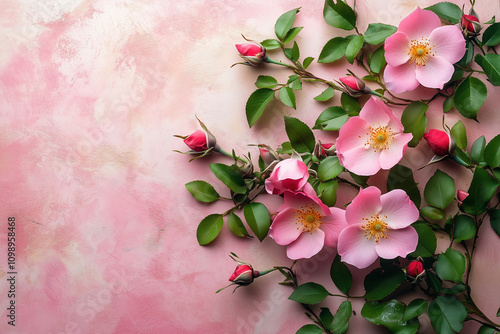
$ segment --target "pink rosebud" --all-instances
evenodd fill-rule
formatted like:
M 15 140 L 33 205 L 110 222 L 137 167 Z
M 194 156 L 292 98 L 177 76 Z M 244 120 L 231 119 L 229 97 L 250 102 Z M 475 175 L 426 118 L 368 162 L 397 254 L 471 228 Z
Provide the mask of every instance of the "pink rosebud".
M 354 76 L 347 76 L 339 79 L 343 85 L 341 85 L 345 88 L 345 92 L 351 96 L 356 97 L 358 97 L 365 93 L 365 86 L 366 88 L 364 81 Z
M 415 278 L 419 276 L 424 270 L 423 264 L 421 261 L 415 260 L 416 261 L 411 261 L 407 267 L 406 270 L 407 275 L 413 278 Z
M 467 192 L 460 190 L 458 190 L 457 193 L 458 206 L 461 207 L 463 201 L 467 198 L 469 194 Z
M 273 162 L 279 159 L 278 155 L 268 146 L 263 144 L 259 144 L 261 145 L 258 145 L 260 156 L 262 159 L 266 167 L 270 165 Z
M 321 143 L 319 140 L 316 144 L 313 152 L 315 156 L 319 159 L 323 159 L 329 156 L 333 156 L 336 152 L 336 148 L 335 144 L 331 143 Z
M 431 129 L 430 131 L 424 134 L 424 137 L 434 154 L 438 156 L 445 156 L 454 152 L 455 147 L 455 143 L 453 139 L 454 138 L 450 138 L 449 134 L 444 131 L 439 130 L 435 129 Z
M 208 149 L 207 136 L 204 131 L 200 130 L 197 130 L 186 138 L 184 142 L 188 147 L 194 151 L 200 152 Z
M 308 168 L 302 160 L 291 158 L 289 158 L 278 163 L 275 167 L 269 178 L 265 182 L 266 191 L 270 194 L 278 195 L 281 194 L 287 190 L 297 192 L 301 190 L 307 182 L 309 175 Z
M 464 31 L 466 31 L 467 35 L 474 36 L 475 36 L 480 32 L 481 28 L 481 26 L 477 17 L 473 15 L 468 15 L 464 14 L 461 19 L 461 24 L 463 32 Z
M 187 154 L 197 155 L 194 159 L 205 156 L 213 151 L 220 151 L 220 147 L 216 143 L 216 138 L 212 135 L 203 122 L 198 119 L 198 121 L 203 130 L 198 130 L 187 136 L 175 135 L 173 136 L 183 139 L 184 143 L 192 150 L 188 152 L 175 151 L 180 153 Z
M 234 272 L 229 279 L 229 281 L 239 285 L 244 286 L 251 284 L 253 282 L 254 278 L 258 277 L 260 274 L 258 271 L 254 271 L 251 265 L 243 264 L 237 266 Z
M 333 143 L 322 143 L 320 147 L 320 153 L 323 155 L 330 155 L 329 153 L 333 151 L 334 153 L 335 151 L 335 147 Z
M 255 66 L 259 66 L 266 58 L 266 49 L 259 44 L 252 42 L 246 42 L 248 43 L 238 44 L 235 45 L 241 57 L 250 65 Z

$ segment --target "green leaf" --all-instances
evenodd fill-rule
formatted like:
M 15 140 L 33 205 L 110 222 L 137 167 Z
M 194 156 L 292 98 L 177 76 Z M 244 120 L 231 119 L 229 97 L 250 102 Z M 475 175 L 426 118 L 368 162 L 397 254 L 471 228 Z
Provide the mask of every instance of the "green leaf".
M 265 50 L 271 50 L 281 48 L 281 44 L 278 40 L 274 39 L 267 39 L 263 41 L 262 40 L 261 45 L 267 49 Z
M 384 42 L 386 38 L 392 35 L 397 31 L 397 27 L 390 25 L 379 23 L 373 23 L 368 25 L 368 27 L 364 35 L 364 40 L 369 44 L 373 44 L 375 45 Z
M 326 43 L 321 52 L 318 59 L 318 63 L 330 63 L 335 61 L 341 58 L 345 55 L 346 49 L 349 42 L 346 38 L 340 37 L 336 37 L 331 39 Z
M 405 191 L 408 195 L 417 208 L 420 207 L 421 201 L 421 195 L 418 187 L 416 182 L 415 182 L 412 170 L 410 168 L 397 164 L 390 171 L 387 180 L 387 190 L 390 191 L 396 189 L 401 189 Z
M 471 215 L 476 216 L 482 213 L 487 210 L 487 205 L 493 196 L 498 186 L 498 182 L 486 171 L 480 167 L 476 167 L 468 192 L 469 194 L 462 204 L 462 209 L 467 213 Z
M 478 112 L 481 107 L 484 103 L 486 99 L 487 94 L 487 90 L 486 86 L 480 79 L 473 77 L 468 77 L 459 85 L 455 92 L 454 100 L 455 102 L 455 106 L 460 113 L 465 117 L 475 120 Z
M 498 135 L 492 139 L 486 146 L 484 150 L 484 158 L 486 162 L 490 167 L 495 168 L 500 166 L 500 135 Z
M 466 49 L 465 53 L 461 59 L 456 63 L 455 70 L 450 81 L 451 82 L 456 81 L 462 78 L 464 73 L 462 68 L 465 68 L 470 64 L 474 57 L 474 44 L 472 41 L 468 40 L 466 42 Z
M 331 325 L 331 331 L 336 334 L 340 334 L 345 332 L 348 327 L 349 320 L 352 314 L 352 305 L 350 301 L 346 300 L 347 301 L 343 301 L 337 310 L 332 324 Z
M 416 333 L 419 327 L 419 323 L 415 320 L 403 321 L 403 316 L 405 308 L 405 305 L 399 301 L 394 300 L 383 302 L 366 302 L 361 311 L 362 316 L 369 321 L 377 325 L 384 325 L 391 333 L 406 334 L 412 334 Z
M 459 6 L 455 4 L 448 2 L 441 2 L 423 9 L 429 10 L 435 13 L 441 18 L 446 20 L 454 24 L 459 23 L 460 20 L 463 14 Z
M 364 42 L 364 37 L 361 35 L 356 35 L 355 37 L 351 39 L 346 48 L 345 54 L 347 59 L 350 64 L 353 64 L 355 58 L 362 47 Z
M 357 99 L 348 95 L 349 94 L 343 93 L 342 92 L 341 99 L 341 103 L 342 107 L 346 110 L 349 116 L 356 116 L 360 113 L 361 107 Z
M 304 69 L 307 69 L 313 61 L 314 59 L 314 57 L 306 57 L 303 62 L 303 65 Z
M 443 112 L 446 113 L 450 111 L 454 106 L 454 101 L 453 96 L 450 96 L 446 98 L 443 103 Z
M 370 300 L 379 300 L 386 297 L 396 289 L 405 279 L 404 273 L 400 268 L 396 267 L 392 266 L 387 268 L 376 268 L 365 277 L 364 284 L 365 289 L 366 293 L 365 295 L 365 299 Z
M 295 333 L 298 334 L 322 334 L 323 332 L 323 330 L 321 328 L 314 324 L 307 324 L 303 326 Z
M 482 43 L 487 46 L 495 46 L 500 43 L 500 22 L 496 22 L 498 23 L 495 23 L 490 26 L 484 31 L 482 39 Z
M 471 150 L 471 156 L 473 161 L 479 164 L 479 163 L 484 162 L 484 150 L 486 145 L 486 141 L 484 136 L 480 136 L 473 144 Z
M 276 35 L 279 40 L 283 40 L 285 37 L 289 32 L 292 27 L 296 17 L 296 15 L 299 11 L 299 7 L 295 9 L 291 10 L 281 15 L 278 19 L 275 25 L 275 31 Z
M 442 210 L 431 206 L 425 206 L 420 209 L 420 213 L 424 216 L 433 220 L 441 220 L 444 218 L 444 214 Z
M 442 286 L 442 282 L 440 278 L 432 272 L 427 270 L 425 278 L 428 286 L 438 292 L 440 291 Z
M 500 86 L 500 55 L 496 54 L 489 53 L 484 56 L 477 54 L 475 58 L 475 62 L 481 66 L 487 76 L 489 81 L 495 86 Z
M 440 170 L 436 170 L 435 174 L 430 178 L 425 187 L 424 192 L 424 197 L 428 204 L 441 209 L 445 209 L 451 202 L 454 198 L 455 192 L 455 186 L 453 178 L 448 175 Z
M 413 136 L 412 140 L 408 143 L 408 146 L 415 147 L 423 136 L 424 135 L 427 123 L 427 118 L 425 114 L 429 107 L 428 105 L 420 101 L 416 101 L 408 105 L 403 112 L 401 119 L 402 124 L 404 127 L 404 133 L 411 133 Z
M 417 232 L 419 237 L 417 247 L 415 251 L 408 255 L 412 257 L 416 257 L 420 256 L 425 258 L 426 257 L 433 257 L 436 249 L 437 244 L 437 240 L 436 236 L 430 227 L 425 223 L 418 222 L 412 225 Z
M 356 20 L 356 15 L 353 9 L 341 0 L 337 0 L 336 4 L 334 0 L 326 0 L 324 6 L 323 15 L 326 23 L 334 27 L 346 30 L 351 30 L 355 28 Z
M 484 325 L 480 327 L 477 334 L 493 334 L 495 333 L 495 329 L 492 327 L 486 326 L 488 325 Z
M 302 84 L 299 76 L 295 75 L 291 75 L 288 80 L 287 83 L 290 88 L 294 90 L 301 90 L 302 88 Z
M 452 334 L 455 332 L 460 332 L 463 326 L 463 322 L 467 316 L 468 313 L 464 305 L 454 297 L 450 296 L 438 296 L 436 299 L 431 301 L 427 310 L 432 325 L 438 334 Z
M 337 254 L 334 259 L 330 271 L 330 275 L 334 283 L 339 290 L 346 295 L 349 295 L 349 291 L 352 285 L 352 275 L 349 269 L 341 260 L 340 256 Z
M 219 199 L 219 195 L 212 185 L 204 181 L 196 180 L 198 181 L 193 181 L 186 184 L 185 185 L 187 189 L 195 199 L 199 201 L 208 203 L 213 202 Z
M 371 58 L 370 65 L 370 69 L 375 73 L 380 73 L 385 65 L 386 65 L 385 55 L 385 51 L 383 45 L 376 50 L 374 52 Z
M 294 39 L 297 35 L 303 28 L 304 27 L 295 27 L 291 28 L 284 39 L 283 43 L 285 44 L 289 42 Z
M 347 113 L 344 109 L 340 107 L 334 106 L 335 107 L 330 107 L 324 110 L 320 115 L 316 121 L 313 129 L 319 129 L 327 131 L 332 131 L 339 130 L 347 121 L 349 117 Z
M 197 229 L 197 239 L 200 245 L 204 245 L 208 244 L 214 240 L 218 235 L 223 225 L 223 215 L 219 214 L 211 214 L 203 219 L 200 223 Z
M 285 116 L 285 129 L 289 139 L 292 146 L 297 152 L 301 153 L 305 153 L 307 152 L 312 153 L 314 149 L 315 143 L 315 139 L 311 129 L 303 122 L 296 118 Z
M 241 219 L 233 212 L 231 212 L 228 217 L 228 226 L 231 232 L 235 235 L 239 237 L 248 237 L 250 236 L 245 227 Z
M 259 88 L 272 88 L 276 87 L 278 83 L 276 79 L 274 77 L 266 75 L 259 75 L 255 83 L 255 85 Z
M 274 92 L 272 89 L 264 88 L 260 88 L 251 94 L 246 104 L 246 111 L 247 121 L 250 127 L 252 127 L 262 115 L 264 110 L 267 105 L 274 97 Z
M 293 61 L 297 61 L 299 59 L 300 55 L 298 44 L 295 42 L 294 42 L 291 53 L 291 58 Z
M 288 299 L 301 303 L 306 304 L 315 304 L 319 303 L 325 299 L 330 293 L 321 285 L 313 282 L 309 282 L 301 285 L 297 287 L 289 297 Z
M 461 149 L 465 149 L 467 145 L 467 143 L 466 130 L 464 125 L 460 120 L 452 127 L 451 132 L 452 135 L 455 140 L 457 146 Z
M 230 189 L 234 192 L 238 194 L 245 194 L 248 190 L 245 184 L 245 182 L 242 176 L 230 166 L 224 164 L 218 163 L 213 163 L 209 165 L 211 170 L 217 178 L 221 181 Z
M 317 191 L 318 192 L 318 196 L 326 206 L 332 207 L 336 204 L 337 195 L 338 181 L 336 180 L 330 180 L 326 182 L 324 182 L 319 184 Z
M 265 237 L 267 236 L 271 222 L 270 215 L 268 209 L 261 203 L 255 202 L 251 202 L 253 203 L 246 204 L 244 208 L 244 215 L 247 223 L 258 239 L 262 242 Z
M 318 170 L 318 178 L 322 181 L 327 181 L 334 178 L 340 174 L 343 170 L 343 166 L 340 164 L 339 159 L 335 156 L 330 156 L 321 161 Z
M 321 309 L 320 318 L 323 323 L 324 324 L 328 327 L 330 327 L 331 324 L 334 318 L 334 317 L 329 309 L 329 308 L 322 307 Z
M 406 308 L 404 312 L 402 320 L 407 321 L 413 318 L 417 317 L 423 313 L 424 313 L 427 307 L 427 302 L 423 299 L 419 298 L 410 302 Z
M 472 217 L 465 215 L 459 215 L 453 218 L 454 223 L 454 227 L 453 238 L 458 242 L 471 239 L 475 236 L 477 229 L 475 225 L 474 220 Z
M 441 289 L 441 292 L 445 294 L 450 294 L 455 295 L 453 294 L 458 294 L 467 290 L 467 288 L 465 284 L 461 284 L 461 283 L 449 288 L 445 288 Z
M 282 102 L 286 105 L 295 109 L 296 107 L 295 95 L 292 89 L 288 87 L 282 87 L 279 91 L 279 97 Z
M 465 271 L 465 257 L 459 251 L 449 248 L 445 252 L 439 255 L 436 264 L 436 273 L 442 280 L 446 280 L 453 281 L 458 283 L 462 283 L 462 277 Z
M 313 98 L 317 101 L 323 102 L 333 98 L 335 91 L 332 86 L 328 86 L 328 88 L 319 95 Z
M 497 209 L 490 212 L 490 222 L 491 226 L 498 236 L 500 236 L 500 210 Z

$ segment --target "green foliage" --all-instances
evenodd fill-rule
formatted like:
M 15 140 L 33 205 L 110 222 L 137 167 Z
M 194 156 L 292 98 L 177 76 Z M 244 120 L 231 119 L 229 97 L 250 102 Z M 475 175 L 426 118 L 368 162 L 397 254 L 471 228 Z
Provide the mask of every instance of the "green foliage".
M 313 61 L 315 59 L 312 57 L 306 57 L 303 62 L 303 66 L 306 70 L 308 68 Z
M 300 153 L 313 152 L 315 145 L 315 139 L 311 129 L 303 122 L 296 118 L 285 116 L 285 129 L 293 149 Z
M 485 161 L 490 167 L 495 168 L 500 166 L 500 135 L 498 135 L 492 139 L 486 146 L 484 150 L 484 157 Z
M 444 214 L 443 211 L 437 208 L 430 206 L 425 206 L 420 209 L 420 213 L 424 216 L 433 220 L 441 220 L 444 218 Z
M 277 49 L 281 47 L 281 42 L 275 39 L 267 39 L 263 41 L 262 40 L 261 45 L 267 49 L 265 50 L 270 50 Z
M 379 23 L 370 23 L 364 35 L 364 39 L 366 43 L 375 45 L 384 42 L 386 38 L 393 34 L 397 31 L 397 27 L 390 25 Z
M 284 39 L 283 43 L 285 44 L 293 40 L 303 28 L 304 27 L 295 27 L 291 28 Z
M 500 43 L 500 22 L 497 22 L 488 27 L 484 32 L 482 38 L 482 43 L 487 46 L 495 46 Z
M 463 322 L 467 316 L 468 313 L 464 305 L 454 297 L 450 296 L 438 296 L 436 299 L 431 301 L 427 310 L 427 313 L 431 321 L 433 327 L 438 334 L 451 334 L 460 332 L 463 326 Z
M 357 98 L 352 97 L 346 93 L 342 93 L 341 96 L 341 103 L 342 107 L 346 110 L 349 116 L 356 116 L 360 113 L 361 107 Z
M 248 225 L 260 241 L 262 242 L 265 237 L 267 236 L 271 222 L 270 215 L 268 209 L 261 203 L 255 202 L 247 204 L 244 208 L 244 214 L 246 221 Z
M 454 101 L 453 96 L 450 96 L 446 98 L 443 103 L 443 112 L 446 113 L 450 111 L 454 106 Z
M 484 162 L 484 150 L 486 145 L 486 141 L 484 136 L 480 136 L 473 144 L 471 150 L 471 154 L 472 160 L 478 164 L 482 162 Z
M 265 108 L 274 97 L 274 90 L 267 88 L 260 88 L 251 94 L 247 101 L 246 106 L 246 113 L 247 121 L 250 127 L 252 127 L 262 115 Z
M 317 101 L 318 101 L 322 102 L 327 101 L 334 97 L 335 91 L 332 86 L 327 86 L 329 87 L 319 95 L 313 98 Z
M 332 263 L 330 271 L 330 275 L 334 283 L 339 290 L 346 295 L 349 295 L 349 291 L 352 285 L 352 275 L 349 269 L 341 260 L 340 256 L 337 254 Z
M 353 9 L 341 0 L 337 0 L 337 2 L 334 0 L 325 0 L 323 15 L 326 23 L 334 27 L 346 30 L 351 30 L 355 28 L 356 22 L 356 15 Z
M 422 222 L 417 222 L 412 225 L 418 233 L 419 238 L 416 250 L 408 255 L 412 257 L 416 257 L 420 256 L 424 258 L 427 257 L 433 257 L 436 249 L 437 244 L 437 240 L 436 236 L 430 227 L 426 223 Z
M 455 24 L 459 23 L 463 13 L 460 7 L 455 4 L 448 2 L 440 2 L 424 9 L 432 11 L 436 14 L 441 18 Z
M 408 146 L 415 147 L 423 136 L 424 135 L 427 123 L 427 118 L 425 114 L 429 107 L 428 105 L 420 101 L 416 101 L 408 105 L 403 112 L 401 119 L 402 124 L 404 127 L 404 133 L 411 133 L 413 136 L 412 140 L 409 142 Z
M 347 113 L 343 108 L 336 106 L 330 107 L 324 110 L 320 115 L 316 121 L 313 129 L 318 129 L 328 131 L 335 131 L 340 129 L 342 125 L 346 123 L 349 117 Z
M 468 77 L 458 86 L 456 90 L 454 99 L 456 108 L 464 117 L 476 120 L 478 112 L 485 101 L 487 96 L 487 90 L 486 86 L 480 79 L 473 77 Z
M 500 86 L 500 55 L 489 53 L 483 56 L 479 54 L 476 55 L 475 60 L 476 63 L 481 66 L 487 76 L 489 81 L 495 86 Z
M 397 164 L 390 171 L 387 180 L 387 190 L 390 191 L 396 189 L 401 189 L 405 191 L 416 206 L 420 208 L 421 200 L 421 195 L 416 182 L 415 182 L 412 170 L 410 168 Z
M 282 87 L 279 91 L 279 97 L 282 102 L 286 105 L 292 108 L 296 109 L 296 102 L 295 95 L 292 89 L 288 87 Z
M 285 13 L 279 17 L 275 25 L 275 31 L 276 35 L 279 40 L 284 40 L 284 39 L 287 35 L 292 27 L 296 17 L 296 15 L 299 11 L 299 8 L 296 8 Z
M 211 214 L 203 219 L 200 223 L 197 229 L 197 239 L 200 245 L 204 245 L 208 244 L 214 240 L 218 236 L 223 225 L 223 215 L 219 214 Z
M 500 236 L 500 210 L 496 209 L 497 210 L 492 210 L 490 213 L 490 224 L 491 226 L 498 236 Z
M 343 301 L 337 310 L 333 322 L 331 323 L 330 330 L 335 334 L 341 334 L 348 330 L 348 323 L 350 318 L 352 314 L 352 305 L 350 301 L 346 300 L 347 301 Z
M 218 163 L 213 163 L 209 165 L 211 170 L 217 178 L 221 181 L 231 190 L 235 193 L 240 194 L 245 194 L 248 190 L 246 186 L 244 178 L 236 171 L 230 166 L 224 164 Z
M 406 334 L 415 334 L 419 327 L 418 320 L 412 319 L 407 321 L 403 321 L 403 317 L 405 309 L 405 305 L 399 301 L 395 300 L 391 300 L 383 302 L 366 302 L 361 311 L 362 316 L 369 321 L 377 325 L 385 326 L 391 333 Z
M 228 217 L 228 226 L 231 232 L 235 235 L 239 237 L 248 237 L 250 236 L 247 231 L 241 219 L 233 212 L 231 212 Z
M 493 178 L 487 171 L 481 168 L 477 167 L 474 172 L 471 184 L 468 190 L 469 196 L 463 201 L 462 205 L 462 209 L 467 213 L 474 216 L 482 213 L 486 211 L 488 202 L 490 201 L 499 185 L 498 181 Z
M 464 125 L 460 120 L 451 128 L 451 133 L 455 141 L 457 146 L 461 149 L 465 149 L 467 145 L 467 141 L 466 130 Z
M 219 195 L 212 185 L 204 181 L 196 180 L 198 181 L 194 181 L 184 184 L 193 197 L 199 201 L 208 203 L 213 202 L 219 199 Z
M 436 170 L 435 174 L 430 178 L 425 187 L 424 192 L 424 197 L 427 203 L 433 206 L 441 209 L 445 209 L 451 202 L 454 198 L 455 194 L 455 187 L 454 180 L 447 174 L 439 170 Z
M 255 85 L 259 88 L 272 88 L 276 87 L 278 83 L 276 79 L 274 77 L 267 75 L 259 75 L 255 83 Z
M 405 280 L 405 276 L 401 268 L 394 266 L 383 268 L 376 268 L 365 277 L 364 284 L 365 290 L 366 292 L 364 297 L 368 300 L 379 300 L 386 297 L 391 293 Z
M 318 63 L 330 63 L 340 59 L 345 55 L 346 50 L 349 43 L 348 39 L 341 37 L 336 37 L 331 39 L 326 43 L 321 52 L 318 59 Z
M 320 183 L 317 189 L 317 194 L 324 204 L 330 207 L 334 206 L 336 202 L 337 196 L 338 181 L 336 180 L 331 180 L 324 182 Z
M 445 252 L 440 254 L 436 263 L 436 272 L 439 277 L 443 280 L 447 280 L 456 282 L 461 283 L 463 275 L 465 271 L 465 258 L 462 253 L 454 249 L 448 248 Z
M 308 324 L 303 326 L 295 333 L 298 334 L 322 334 L 323 332 L 323 330 L 319 327 L 316 325 L 312 324 Z
M 346 58 L 350 64 L 353 64 L 355 58 L 362 47 L 364 42 L 364 37 L 361 35 L 355 35 L 349 42 L 346 48 L 345 54 Z
M 474 220 L 472 217 L 465 215 L 457 215 L 453 220 L 454 223 L 453 238 L 458 242 L 471 239 L 476 235 L 477 229 L 475 225 Z
M 382 70 L 383 68 L 386 64 L 385 55 L 385 51 L 383 46 L 381 46 L 376 50 L 375 50 L 371 58 L 370 63 L 370 68 L 372 72 L 379 74 Z
M 321 285 L 313 282 L 309 282 L 301 285 L 297 287 L 289 297 L 288 299 L 301 303 L 308 304 L 315 304 L 319 303 L 325 299 L 330 293 Z
M 322 181 L 327 181 L 332 179 L 336 177 L 343 171 L 343 167 L 340 163 L 338 157 L 334 156 L 330 156 L 321 161 L 321 162 L 318 169 L 318 178 Z
M 410 302 L 406 308 L 404 312 L 402 320 L 407 321 L 413 318 L 417 317 L 426 311 L 427 307 L 427 302 L 423 299 L 419 298 Z

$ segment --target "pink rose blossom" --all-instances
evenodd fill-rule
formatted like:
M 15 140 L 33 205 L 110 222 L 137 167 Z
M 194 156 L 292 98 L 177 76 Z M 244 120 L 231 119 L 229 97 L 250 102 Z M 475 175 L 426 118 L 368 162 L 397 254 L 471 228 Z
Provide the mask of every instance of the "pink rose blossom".
M 350 171 L 359 175 L 374 175 L 381 169 L 390 169 L 400 161 L 406 149 L 408 143 L 412 138 L 412 134 L 403 133 L 403 126 L 390 109 L 381 101 L 372 96 L 360 112 L 359 116 L 350 118 L 342 127 L 339 132 L 339 136 L 336 145 L 337 155 L 342 165 Z
M 270 194 L 276 195 L 281 194 L 287 190 L 296 192 L 301 190 L 307 182 L 309 175 L 308 169 L 304 162 L 298 159 L 291 158 L 279 162 L 275 167 L 269 178 L 265 182 L 266 191 Z
M 287 245 L 287 256 L 291 259 L 309 258 L 316 254 L 326 245 L 330 247 L 336 247 L 339 233 L 347 226 L 345 219 L 345 211 L 338 208 L 328 208 L 315 194 L 311 187 L 306 186 L 305 193 L 295 193 L 287 191 L 284 195 L 284 204 L 280 211 L 276 216 L 270 228 L 269 235 L 280 245 Z
M 415 250 L 418 242 L 418 235 L 415 229 L 409 226 L 419 218 L 419 211 L 403 190 L 397 189 L 382 195 L 379 189 L 375 187 L 369 187 L 361 190 L 346 209 L 346 219 L 348 226 L 340 233 L 337 248 L 342 260 L 361 269 L 369 266 L 379 257 L 386 259 L 391 259 L 399 256 L 404 257 Z
M 453 64 L 460 60 L 465 53 L 465 41 L 460 29 L 453 25 L 442 26 L 439 17 L 431 11 L 418 8 L 401 22 L 396 33 L 387 38 L 384 46 L 387 65 L 384 74 L 387 88 L 391 91 L 397 93 L 414 90 L 420 84 L 425 87 L 442 89 L 445 83 L 450 80 L 454 72 Z

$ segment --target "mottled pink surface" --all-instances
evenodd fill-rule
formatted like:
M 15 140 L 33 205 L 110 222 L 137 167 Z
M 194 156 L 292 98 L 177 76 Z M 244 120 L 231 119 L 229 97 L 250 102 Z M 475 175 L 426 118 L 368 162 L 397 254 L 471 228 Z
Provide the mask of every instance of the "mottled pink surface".
M 225 190 L 207 168 L 209 162 L 229 162 L 226 158 L 214 156 L 188 163 L 189 157 L 172 152 L 186 149 L 174 134 L 186 135 L 198 129 L 196 114 L 207 126 L 225 149 L 257 156 L 257 149 L 246 144 L 266 143 L 273 147 L 286 140 L 282 115 L 294 115 L 311 125 L 326 105 L 311 100 L 323 90 L 306 84 L 298 94 L 296 112 L 276 101 L 256 127 L 248 129 L 243 109 L 258 74 L 273 73 L 283 82 L 290 72 L 230 65 L 240 60 L 233 45 L 243 41 L 241 34 L 256 41 L 274 37 L 274 21 L 285 11 L 302 6 L 295 25 L 305 27 L 298 37 L 302 57 L 309 55 L 317 58 L 326 40 L 347 33 L 328 26 L 322 19 L 323 1 L 298 0 L 278 1 L 256 0 L 252 1 L 76 0 L 5 0 L 0 3 L 0 208 L 0 333 L 293 333 L 309 321 L 298 304 L 287 299 L 291 289 L 277 284 L 282 278 L 274 274 L 259 278 L 256 283 L 233 294 L 228 290 L 216 295 L 214 291 L 226 285 L 235 265 L 227 256 L 232 250 L 260 270 L 290 263 L 283 248 L 268 238 L 263 241 L 237 239 L 224 225 L 220 238 L 210 246 L 200 247 L 195 239 L 198 222 L 209 213 L 226 211 L 228 203 L 201 205 L 184 188 L 185 183 L 199 178 L 212 183 L 223 195 Z M 500 242 L 487 223 L 481 233 L 471 280 L 474 298 L 486 314 L 499 322 L 495 316 L 500 298 Z M 418 6 L 427 7 L 432 1 L 357 1 L 359 26 L 362 32 L 371 21 L 396 24 Z M 483 133 L 489 141 L 497 132 L 500 121 L 498 89 L 487 83 L 489 96 L 478 117 L 480 124 L 464 119 L 455 111 L 446 115 L 446 123 L 451 126 L 460 118 L 467 126 L 469 145 Z M 16 328 L 7 325 L 7 217 L 16 217 Z M 299 280 L 320 282 L 333 292 L 337 291 L 329 277 L 329 269 L 334 252 L 326 248 L 313 259 L 298 261 Z M 438 167 L 451 175 L 460 189 L 467 189 L 471 174 L 448 161 L 414 172 L 421 188 Z M 361 301 L 353 300 L 356 315 L 351 321 L 349 333 L 386 332 L 360 317 Z M 423 144 L 408 150 L 402 163 L 416 169 L 429 160 L 432 154 Z M 320 76 L 332 78 L 344 76 L 346 67 L 356 69 L 342 61 L 333 65 L 311 64 L 311 70 Z M 476 9 L 482 22 L 500 14 L 498 1 L 478 1 Z M 429 128 L 440 127 L 443 118 L 440 99 L 428 109 Z M 352 269 L 354 273 L 353 295 L 363 295 L 362 283 L 367 270 Z M 272 211 L 280 205 L 280 199 L 269 196 L 262 199 Z M 408 97 L 431 97 L 433 90 L 419 89 Z M 384 189 L 385 171 L 370 182 Z M 335 310 L 342 300 L 330 297 L 324 304 Z M 348 188 L 339 199 L 339 206 L 353 198 Z M 421 333 L 431 333 L 429 320 L 423 318 Z M 318 138 L 330 143 L 335 135 L 321 132 Z

